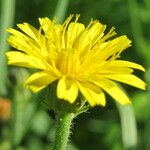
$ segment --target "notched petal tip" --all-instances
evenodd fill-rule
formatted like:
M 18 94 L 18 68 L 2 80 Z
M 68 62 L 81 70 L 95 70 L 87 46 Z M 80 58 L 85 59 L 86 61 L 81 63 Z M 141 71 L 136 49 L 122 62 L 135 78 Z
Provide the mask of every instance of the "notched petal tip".
M 129 42 L 127 43 L 132 43 L 132 42 L 128 37 L 127 35 L 123 35 L 119 37 L 123 39 L 121 40 L 125 40 Z
M 16 30 L 10 27 L 10 28 L 5 29 L 6 31 L 7 32 L 13 34 Z
M 147 90 L 147 84 L 144 82 L 142 87 L 140 88 L 143 90 Z
M 8 28 L 6 28 L 5 31 L 8 32 L 13 28 L 10 27 Z
M 122 105 L 131 105 L 132 103 L 130 100 L 128 101 L 124 101 L 124 103 L 117 102 L 120 103 Z
M 105 102 L 101 102 L 101 103 L 95 105 L 95 106 L 99 106 L 104 107 L 106 106 L 106 100 Z
M 5 53 L 7 60 L 7 64 L 10 64 L 8 65 L 13 64 L 12 58 L 13 56 L 12 57 L 12 52 L 7 52 Z
M 64 78 L 63 78 L 58 81 L 57 90 L 57 97 L 60 99 L 67 101 L 71 104 L 74 103 L 77 98 L 78 94 L 78 88 L 76 84 L 77 83 L 72 82 L 74 83 L 70 83 Z
M 142 66 L 143 65 L 136 64 L 140 66 L 140 69 L 138 69 L 144 72 L 147 70 Z

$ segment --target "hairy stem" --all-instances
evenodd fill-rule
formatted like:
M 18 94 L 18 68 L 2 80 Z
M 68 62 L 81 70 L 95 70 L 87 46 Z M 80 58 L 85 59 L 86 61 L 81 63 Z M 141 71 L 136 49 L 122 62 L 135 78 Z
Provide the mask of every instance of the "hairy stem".
M 55 140 L 53 150 L 66 150 L 69 136 L 70 134 L 70 129 L 72 121 L 75 116 L 74 113 L 67 113 L 63 114 L 59 114 L 57 120 L 57 125 L 56 129 Z

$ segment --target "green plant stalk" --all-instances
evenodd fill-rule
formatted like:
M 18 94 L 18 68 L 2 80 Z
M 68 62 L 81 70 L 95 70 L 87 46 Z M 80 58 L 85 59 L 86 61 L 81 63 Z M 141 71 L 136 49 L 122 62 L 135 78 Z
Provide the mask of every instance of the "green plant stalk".
M 117 108 L 118 108 L 121 121 L 122 130 L 122 134 L 123 144 L 126 149 L 136 148 L 137 144 L 137 130 L 135 117 L 134 112 L 132 106 L 133 105 L 127 105 L 123 106 L 117 103 L 116 102 Z
M 1 12 L 0 29 L 0 69 L 2 70 L 0 74 L 0 95 L 6 96 L 7 92 L 6 84 L 7 82 L 7 66 L 5 57 L 5 53 L 8 49 L 8 45 L 7 45 L 6 41 L 8 34 L 5 30 L 7 28 L 12 26 L 14 18 L 15 6 L 15 0 L 2 0 L 1 5 Z
M 74 113 L 63 113 L 65 114 L 60 113 L 59 115 L 58 113 L 57 124 L 56 129 L 55 140 L 53 150 L 66 150 L 69 137 L 70 133 L 71 124 L 74 117 L 75 117 Z
M 55 18 L 56 16 L 59 23 L 63 23 L 62 22 L 64 19 L 65 15 L 67 11 L 68 3 L 69 5 L 69 0 L 59 0 L 57 4 L 56 9 L 54 14 Z

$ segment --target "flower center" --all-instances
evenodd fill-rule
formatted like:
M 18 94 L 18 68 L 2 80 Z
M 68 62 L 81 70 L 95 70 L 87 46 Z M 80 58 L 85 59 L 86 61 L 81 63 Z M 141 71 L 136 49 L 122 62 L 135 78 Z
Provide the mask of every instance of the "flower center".
M 61 51 L 61 52 L 58 56 L 58 58 L 56 62 L 56 66 L 59 71 L 67 77 L 70 78 L 75 78 L 78 73 L 80 65 L 79 56 L 79 54 L 74 50 L 63 50 L 65 51 Z

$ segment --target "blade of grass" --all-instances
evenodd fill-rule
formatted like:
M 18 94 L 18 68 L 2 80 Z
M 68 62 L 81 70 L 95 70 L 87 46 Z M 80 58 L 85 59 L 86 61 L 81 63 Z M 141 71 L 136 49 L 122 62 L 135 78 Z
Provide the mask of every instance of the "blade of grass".
M 58 1 L 54 15 L 56 17 L 57 17 L 59 23 L 63 23 L 62 22 L 64 19 L 67 11 L 68 3 L 69 5 L 69 0 L 58 0 Z
M 122 135 L 122 139 L 124 148 L 127 149 L 135 149 L 137 145 L 137 133 L 136 120 L 134 112 L 133 107 L 132 105 L 122 105 L 118 103 L 116 103 L 116 105 L 118 109 L 121 121 Z M 126 92 L 124 88 L 119 84 L 118 84 L 123 91 L 124 89 L 124 92 Z
M 123 144 L 126 149 L 128 149 L 135 148 L 137 144 L 137 134 L 136 121 L 134 113 L 132 106 L 133 105 L 129 105 L 123 106 L 117 103 L 116 104 L 119 111 L 121 122 L 122 130 L 122 134 Z
M 0 95 L 6 96 L 7 92 L 6 86 L 7 80 L 7 66 L 5 57 L 5 53 L 8 48 L 8 46 L 6 42 L 6 41 L 8 34 L 9 33 L 5 32 L 5 29 L 11 26 L 12 26 L 14 18 L 15 8 L 15 0 L 2 0 L 1 5 L 1 15 L 0 19 L 1 17 L 0 26 L 0 71 L 1 69 L 0 76 Z

